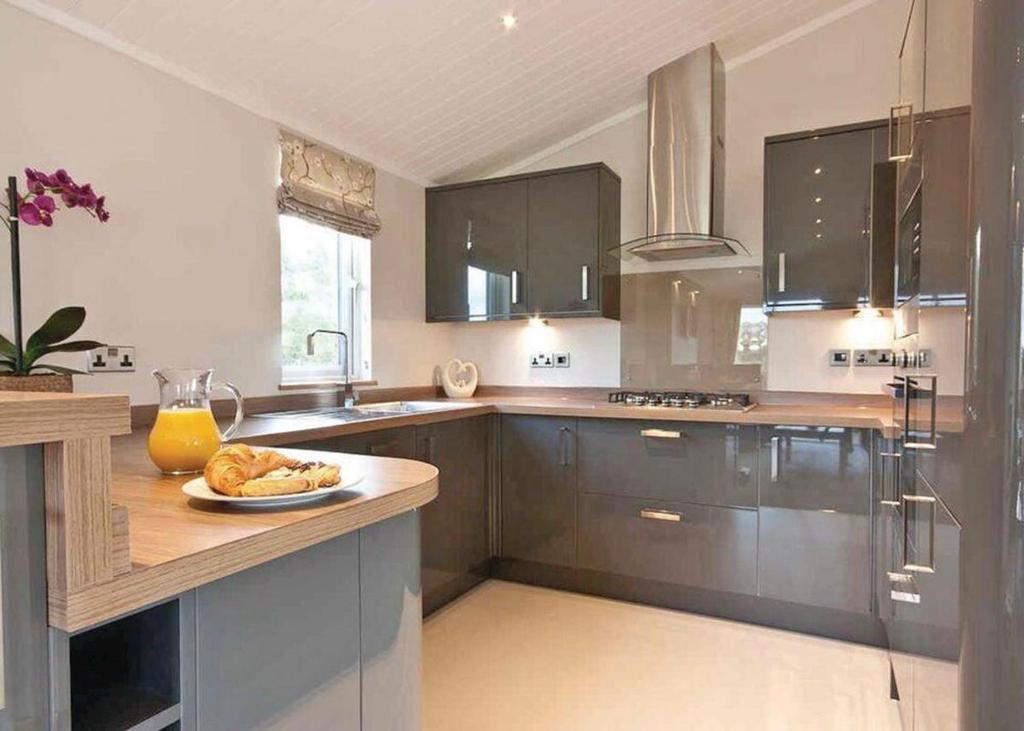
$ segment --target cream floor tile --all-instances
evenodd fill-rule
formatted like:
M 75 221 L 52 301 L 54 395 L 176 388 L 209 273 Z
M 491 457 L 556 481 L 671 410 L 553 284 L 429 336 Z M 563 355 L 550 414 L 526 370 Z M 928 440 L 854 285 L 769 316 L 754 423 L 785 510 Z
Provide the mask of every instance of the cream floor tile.
M 424 731 L 548 731 L 645 729 L 804 731 L 899 731 L 897 707 L 888 697 L 888 662 L 883 650 L 672 611 L 492 580 L 428 619 L 424 627 Z

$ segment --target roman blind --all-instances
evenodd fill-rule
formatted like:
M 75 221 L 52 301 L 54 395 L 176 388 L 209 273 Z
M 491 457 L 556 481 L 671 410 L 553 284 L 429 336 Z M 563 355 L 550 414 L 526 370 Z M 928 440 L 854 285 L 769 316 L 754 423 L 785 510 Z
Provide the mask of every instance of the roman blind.
M 278 207 L 281 212 L 291 213 L 316 223 L 328 226 L 342 232 L 370 239 L 380 230 L 380 221 L 374 207 L 375 183 L 375 168 L 370 164 L 282 130 L 280 134 L 281 166 L 281 181 L 278 191 Z

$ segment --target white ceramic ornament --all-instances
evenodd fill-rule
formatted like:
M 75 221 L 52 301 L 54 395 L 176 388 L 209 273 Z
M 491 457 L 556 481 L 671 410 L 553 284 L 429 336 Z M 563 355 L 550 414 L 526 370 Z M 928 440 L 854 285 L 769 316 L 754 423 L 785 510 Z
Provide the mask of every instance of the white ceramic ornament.
M 466 398 L 471 397 L 477 388 L 479 377 L 477 366 L 472 362 L 453 359 L 446 364 L 441 370 L 441 380 L 446 395 L 450 398 Z

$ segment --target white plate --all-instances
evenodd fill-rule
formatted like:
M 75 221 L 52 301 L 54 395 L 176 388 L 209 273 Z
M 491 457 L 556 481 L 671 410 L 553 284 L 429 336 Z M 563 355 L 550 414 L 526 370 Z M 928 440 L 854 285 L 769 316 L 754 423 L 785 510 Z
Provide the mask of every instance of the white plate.
M 341 468 L 341 482 L 337 485 L 306 492 L 283 495 L 248 497 L 234 497 L 221 494 L 211 489 L 203 477 L 198 477 L 183 484 L 181 489 L 188 496 L 203 500 L 226 503 L 242 506 L 267 507 L 288 506 L 321 500 L 337 493 L 351 488 L 363 480 L 364 475 L 348 465 Z

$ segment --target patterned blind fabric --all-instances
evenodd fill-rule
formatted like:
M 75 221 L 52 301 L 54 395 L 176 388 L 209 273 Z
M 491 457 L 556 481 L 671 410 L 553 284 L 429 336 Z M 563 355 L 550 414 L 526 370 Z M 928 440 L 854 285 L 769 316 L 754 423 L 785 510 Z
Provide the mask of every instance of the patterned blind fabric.
M 374 207 L 375 183 L 375 170 L 372 165 L 283 131 L 280 134 L 281 156 L 281 183 L 278 189 L 278 206 L 280 211 L 294 214 L 316 223 L 328 226 L 342 232 L 370 239 L 380 230 L 380 221 Z

